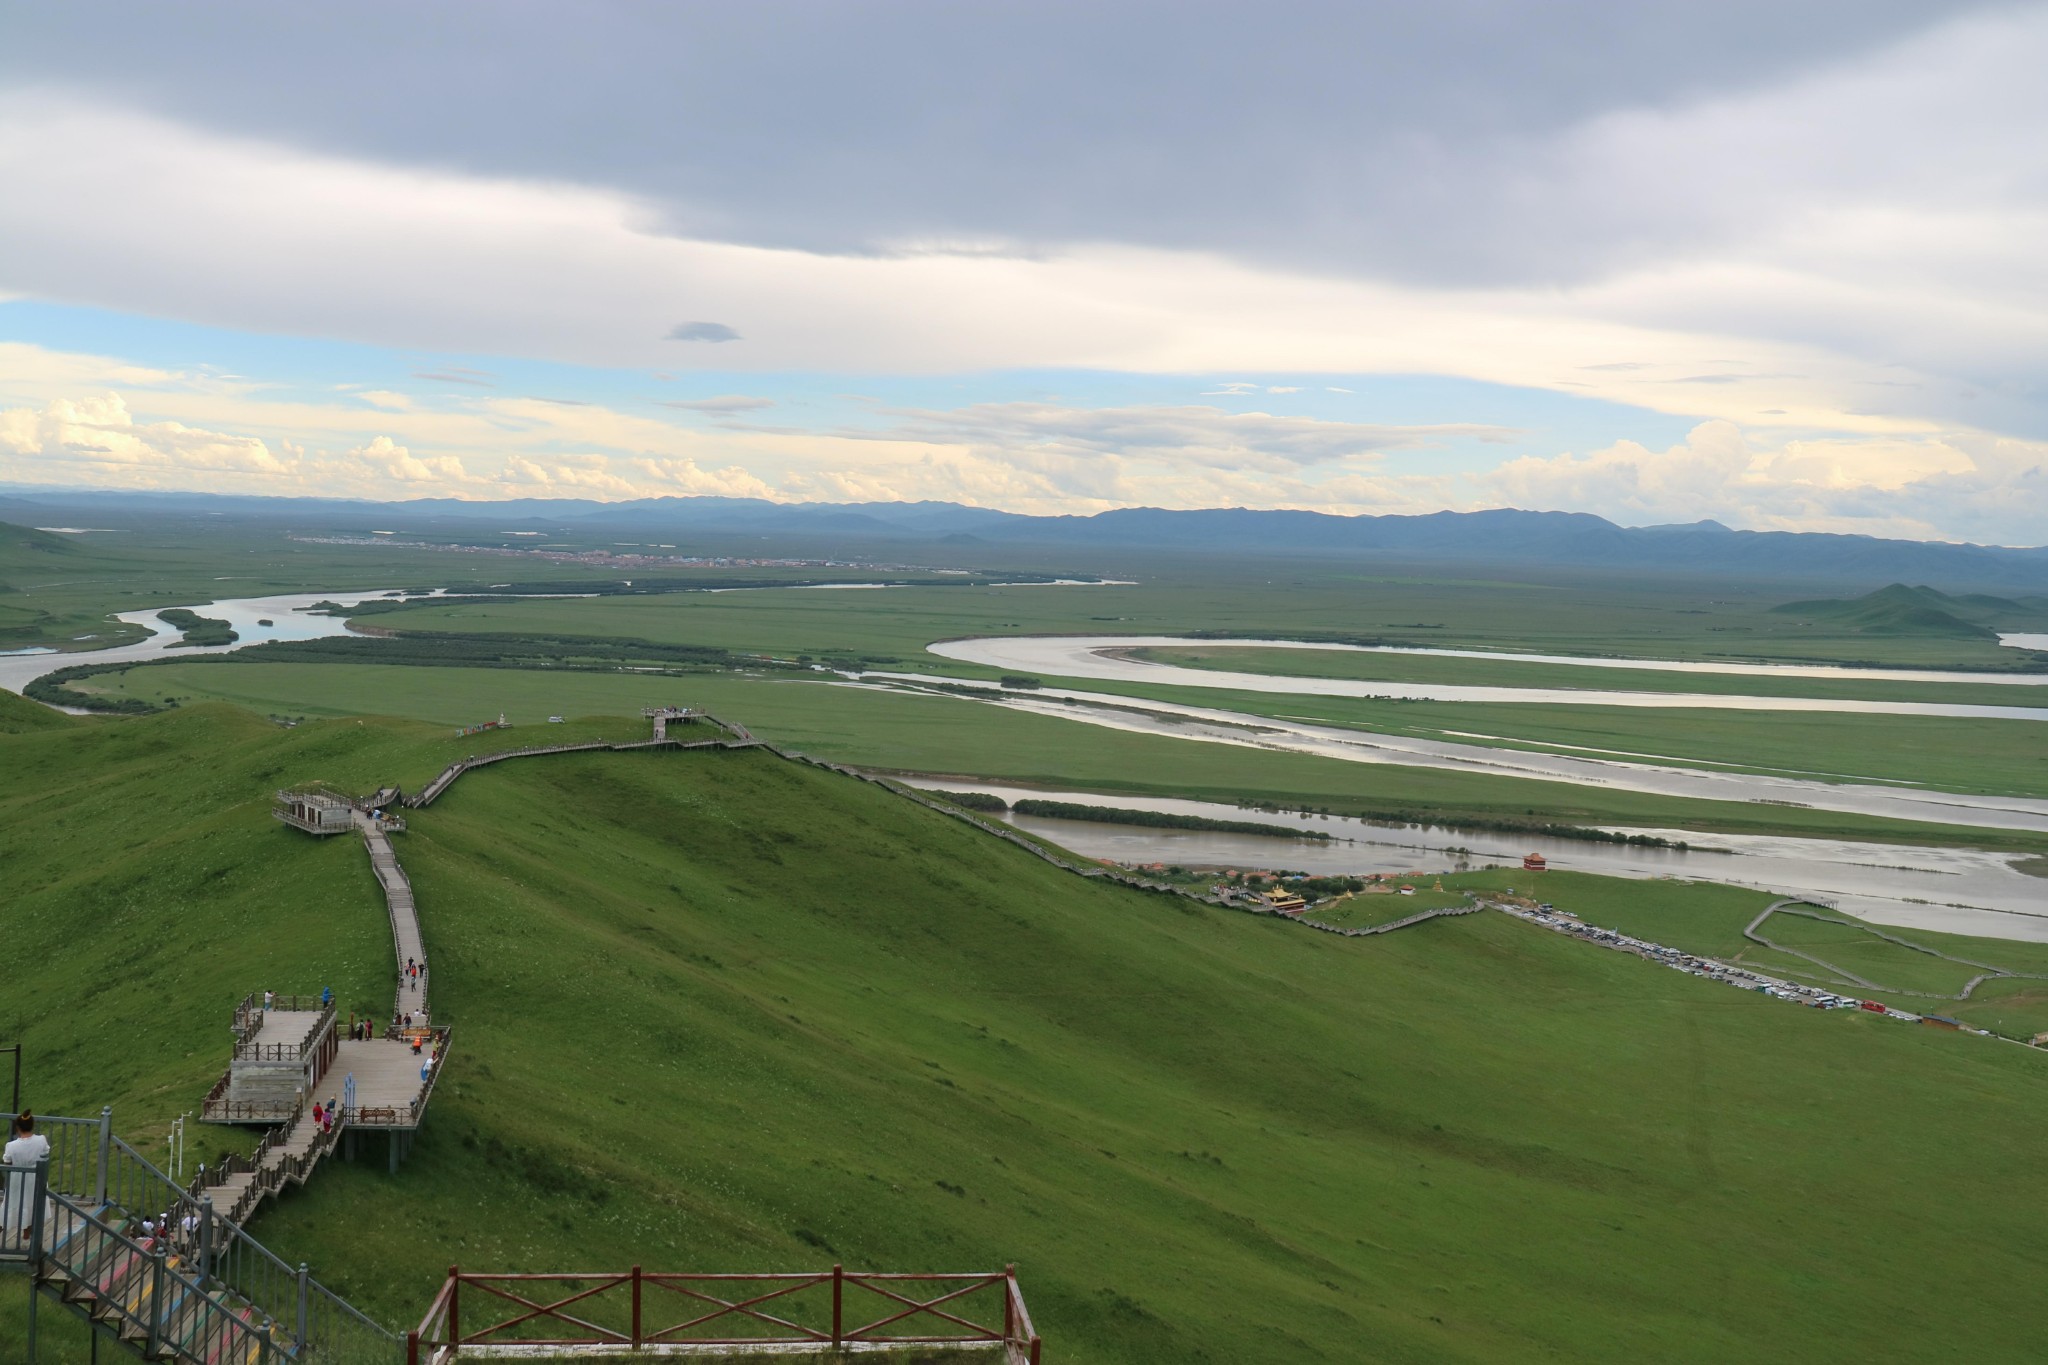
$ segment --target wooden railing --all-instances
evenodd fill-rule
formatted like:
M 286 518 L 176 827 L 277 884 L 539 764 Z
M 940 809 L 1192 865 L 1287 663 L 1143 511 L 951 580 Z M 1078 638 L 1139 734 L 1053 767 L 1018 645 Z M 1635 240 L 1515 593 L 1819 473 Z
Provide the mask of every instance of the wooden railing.
M 680 1348 L 719 1354 L 810 1347 L 822 1350 L 957 1347 L 1001 1348 L 1006 1365 L 1039 1365 L 1041 1348 L 1012 1267 L 1000 1273 L 848 1273 L 841 1265 L 820 1273 L 706 1274 L 649 1273 L 636 1266 L 621 1274 L 476 1274 L 453 1268 L 418 1328 L 407 1335 L 407 1365 L 455 1365 L 471 1347 L 476 1357 L 542 1353 L 567 1348 L 600 1347 L 623 1353 L 673 1354 Z

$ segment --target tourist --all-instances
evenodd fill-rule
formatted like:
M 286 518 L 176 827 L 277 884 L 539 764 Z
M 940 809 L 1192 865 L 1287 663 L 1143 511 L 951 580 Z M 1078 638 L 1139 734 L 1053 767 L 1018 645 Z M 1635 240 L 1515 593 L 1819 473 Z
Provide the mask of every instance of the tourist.
M 263 1008 L 267 1012 L 273 1008 L 273 1004 L 274 996 L 272 991 L 266 990 L 264 994 Z
M 422 1040 L 420 1036 L 416 1034 L 411 1038 L 411 1049 L 414 1055 L 420 1055 L 422 1048 Z
M 32 1112 L 24 1111 L 13 1120 L 13 1140 L 7 1143 L 0 1157 L 8 1167 L 14 1168 L 7 1181 L 5 1232 L 9 1241 L 26 1241 L 32 1231 L 35 1199 L 35 1179 L 32 1168 L 47 1157 L 50 1148 L 47 1138 L 35 1132 L 35 1121 Z
M 312 1120 L 317 1130 L 323 1128 L 323 1107 L 320 1103 L 316 1102 L 312 1111 Z
M 333 995 L 331 987 L 323 987 L 321 998 L 323 1009 L 332 1003 Z

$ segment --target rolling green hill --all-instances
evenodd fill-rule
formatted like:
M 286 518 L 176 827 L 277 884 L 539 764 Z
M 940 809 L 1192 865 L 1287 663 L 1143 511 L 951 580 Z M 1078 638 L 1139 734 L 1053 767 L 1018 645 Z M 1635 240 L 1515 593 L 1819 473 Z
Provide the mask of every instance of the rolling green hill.
M 1933 636 L 1963 640 L 1996 641 L 1997 633 L 1992 622 L 2022 620 L 2030 623 L 2041 616 L 2039 609 L 2005 598 L 1985 594 L 1951 595 L 1929 587 L 1895 583 L 1854 599 L 1824 599 L 1790 602 L 1771 609 L 1774 614 L 1791 615 L 1880 636 Z
M 1053 1361 L 1720 1361 L 1826 1355 L 1906 1361 L 2023 1359 L 2034 1347 L 2033 1271 L 2048 1252 L 2037 1136 L 2048 1119 L 2048 1057 L 1984 1039 L 1793 1008 L 1484 914 L 1363 941 L 1083 880 L 879 788 L 762 753 L 654 752 L 537 758 L 470 774 L 398 844 L 418 891 L 437 998 L 457 1037 L 428 1125 L 401 1175 L 337 1162 L 259 1217 L 259 1236 L 393 1323 L 415 1318 L 450 1262 L 474 1269 L 994 1268 L 1015 1260 Z M 268 792 L 289 781 L 417 783 L 474 742 L 413 722 L 327 720 L 286 730 L 222 705 L 135 719 L 62 725 L 0 736 L 0 934 L 11 970 L 0 1000 L 0 1035 L 27 1043 L 34 1106 L 69 1113 L 112 1101 L 123 1132 L 139 1140 L 191 1107 L 223 1065 L 227 1010 L 247 990 L 335 987 L 348 1008 L 389 1000 L 385 915 L 359 845 L 309 840 L 268 820 Z

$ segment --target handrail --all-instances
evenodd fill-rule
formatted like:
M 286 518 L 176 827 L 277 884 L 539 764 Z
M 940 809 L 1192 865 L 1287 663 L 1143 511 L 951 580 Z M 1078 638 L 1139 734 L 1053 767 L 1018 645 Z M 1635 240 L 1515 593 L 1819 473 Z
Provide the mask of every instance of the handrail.
M 407 1365 L 447 1365 L 473 1346 L 492 1354 L 537 1353 L 577 1347 L 607 1347 L 624 1351 L 797 1347 L 834 1350 L 955 1345 L 1002 1346 L 1006 1365 L 1039 1365 L 1042 1344 L 1030 1320 L 1013 1267 L 994 1273 L 849 1272 L 837 1265 L 824 1272 L 700 1273 L 617 1272 L 518 1274 L 473 1273 L 454 1267 L 407 1343 Z M 992 1290 L 1000 1296 L 1001 1324 L 980 1321 L 971 1300 Z M 848 1317 L 848 1291 L 882 1301 L 879 1317 Z M 465 1325 L 462 1314 L 465 1287 L 471 1297 L 481 1293 L 485 1325 Z
M 173 1236 L 130 1237 L 62 1193 L 49 1192 L 39 1207 L 37 1221 L 43 1234 L 35 1247 L 38 1279 L 49 1278 L 52 1267 L 87 1294 L 94 1318 L 124 1325 L 141 1338 L 150 1354 L 164 1353 L 179 1361 L 270 1360 L 279 1346 L 269 1324 L 258 1326 L 253 1306 L 238 1307 L 209 1291 L 191 1271 L 190 1248 L 178 1247 Z M 47 1224 L 52 1214 L 63 1227 L 61 1237 Z
M 193 1268 L 193 1276 L 255 1306 L 277 1321 L 298 1321 L 302 1303 L 307 1339 L 336 1343 L 369 1332 L 371 1354 L 395 1352 L 399 1338 L 298 1267 L 294 1267 L 252 1237 L 241 1225 L 241 1211 L 216 1208 L 209 1195 L 232 1173 L 251 1170 L 257 1164 L 238 1156 L 181 1187 L 145 1156 L 110 1131 L 110 1110 L 97 1120 L 38 1116 L 37 1127 L 54 1138 L 48 1167 L 50 1192 L 111 1223 L 163 1216 L 181 1239 L 207 1248 Z M 282 1158 L 283 1165 L 309 1171 L 311 1163 L 296 1155 Z M 275 1131 L 258 1150 L 259 1157 L 283 1138 Z M 198 1254 L 193 1245 L 183 1251 L 189 1259 Z

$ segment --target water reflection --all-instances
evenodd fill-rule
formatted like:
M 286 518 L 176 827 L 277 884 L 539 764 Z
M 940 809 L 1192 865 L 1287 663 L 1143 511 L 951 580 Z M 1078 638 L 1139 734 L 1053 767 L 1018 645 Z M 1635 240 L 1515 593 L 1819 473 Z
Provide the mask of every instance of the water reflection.
M 2048 882 L 2014 870 L 2016 856 L 1975 850 L 1671 830 L 1629 830 L 1695 845 L 1689 849 L 1647 847 L 1429 825 L 1383 825 L 1340 816 L 1300 817 L 1183 799 L 1039 790 L 996 784 L 918 778 L 913 785 L 996 794 L 1008 801 L 1033 798 L 1270 824 L 1278 837 L 1308 829 L 1334 836 L 1326 841 L 1011 815 L 1008 822 L 1086 856 L 1123 862 L 1337 874 L 1452 871 L 1494 865 L 1518 867 L 1525 853 L 1541 853 L 1552 868 L 1637 878 L 1678 877 L 1830 899 L 1847 912 L 1876 923 L 1979 936 L 2048 942 Z

